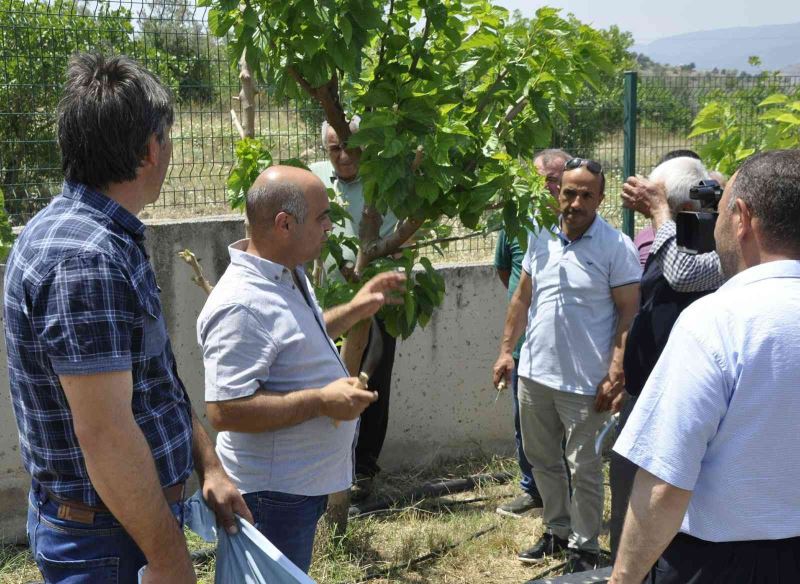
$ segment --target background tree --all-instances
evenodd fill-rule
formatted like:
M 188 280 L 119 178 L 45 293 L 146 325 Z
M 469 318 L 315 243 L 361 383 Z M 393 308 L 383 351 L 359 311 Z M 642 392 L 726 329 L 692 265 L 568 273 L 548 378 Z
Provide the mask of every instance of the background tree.
M 281 97 L 313 96 L 342 140 L 363 150 L 360 169 L 366 203 L 357 241 L 334 241 L 328 253 L 335 255 L 337 244 L 357 248 L 357 258 L 343 285 L 330 284 L 320 292 L 320 300 L 343 299 L 375 271 L 404 266 L 410 277 L 405 306 L 383 311 L 389 332 L 406 337 L 418 322 L 424 324 L 443 297 L 443 282 L 419 251 L 440 242 L 435 228 L 443 218 L 457 218 L 470 230 L 481 230 L 504 224 L 509 233 L 524 238 L 532 212 L 543 225 L 553 221 L 541 180 L 527 162 L 535 149 L 551 141 L 552 126 L 586 85 L 598 86 L 602 74 L 613 72 L 606 39 L 591 27 L 559 16 L 556 10 L 542 7 L 531 20 L 513 20 L 507 11 L 482 0 L 207 0 L 210 30 L 220 36 L 229 35 L 232 62 L 243 56 L 250 71 Z M 237 150 L 240 162 L 229 183 L 233 205 L 241 204 L 244 191 L 270 158 L 258 140 L 245 140 Z M 351 332 L 342 352 L 351 372 L 357 369 L 368 329 L 362 326 Z M 378 235 L 383 215 L 390 210 L 400 219 L 396 230 L 384 239 Z M 355 113 L 362 117 L 360 131 L 352 137 L 346 119 Z M 416 233 L 416 242 L 410 247 L 402 248 Z
M 699 112 L 693 123 L 693 130 L 688 137 L 700 139 L 699 152 L 707 165 L 730 176 L 737 170 L 742 161 L 754 153 L 767 150 L 800 148 L 800 88 L 792 93 L 773 93 L 758 103 L 756 117 L 758 123 L 754 124 L 750 110 L 742 108 L 741 102 L 758 94 L 762 87 L 751 91 L 747 96 L 736 95 L 718 96 Z M 764 77 L 765 84 L 769 82 L 769 77 Z
M 91 11 L 83 3 L 67 0 L 60 3 L 57 10 L 46 0 L 0 0 L 0 27 L 6 32 L 0 45 L 0 57 L 4 62 L 5 77 L 0 87 L 0 100 L 8 114 L 0 117 L 0 183 L 9 214 L 31 213 L 46 205 L 51 195 L 49 187 L 40 187 L 30 192 L 25 183 L 44 183 L 61 184 L 61 168 L 55 141 L 55 110 L 61 91 L 69 57 L 73 52 L 83 50 L 114 50 L 124 52 L 129 49 L 133 30 L 128 9 L 120 8 L 113 10 L 106 5 L 99 5 Z M 115 26 L 104 24 L 99 18 L 114 20 Z

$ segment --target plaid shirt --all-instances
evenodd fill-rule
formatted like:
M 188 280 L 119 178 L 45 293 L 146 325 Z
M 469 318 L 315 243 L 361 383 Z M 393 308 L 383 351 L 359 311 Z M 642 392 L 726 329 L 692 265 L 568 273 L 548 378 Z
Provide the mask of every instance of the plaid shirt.
M 192 423 L 190 402 L 177 372 L 162 313 L 157 284 L 143 244 L 145 227 L 137 218 L 109 198 L 82 185 L 65 183 L 61 194 L 29 222 L 15 244 L 8 260 L 5 281 L 5 324 L 11 393 L 24 466 L 36 481 L 60 497 L 96 506 L 101 501 L 91 483 L 74 429 L 72 416 L 58 376 L 131 371 L 133 382 L 132 412 L 150 447 L 162 486 L 183 482 L 192 473 Z
M 671 220 L 666 222 L 658 229 L 651 248 L 650 253 L 659 264 L 666 280 L 673 289 L 679 292 L 691 292 L 712 291 L 718 289 L 725 281 L 719 257 L 716 252 L 701 254 L 689 254 L 678 250 L 676 238 L 676 223 Z

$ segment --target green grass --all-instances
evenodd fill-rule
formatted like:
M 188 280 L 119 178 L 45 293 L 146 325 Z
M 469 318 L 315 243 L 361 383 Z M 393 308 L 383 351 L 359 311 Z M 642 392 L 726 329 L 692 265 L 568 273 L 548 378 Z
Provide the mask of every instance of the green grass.
M 437 499 L 428 499 L 382 514 L 351 520 L 343 538 L 334 538 L 324 520 L 319 525 L 310 575 L 321 584 L 341 584 L 361 581 L 368 576 L 380 572 L 381 576 L 371 580 L 374 584 L 397 583 L 475 584 L 488 582 L 506 584 L 524 582 L 561 563 L 561 558 L 535 567 L 522 565 L 516 558 L 516 552 L 533 544 L 543 531 L 539 517 L 510 518 L 497 515 L 494 508 L 518 493 L 517 479 L 505 484 L 487 484 L 471 491 Z M 414 471 L 386 474 L 375 483 L 379 495 L 396 495 L 433 478 L 458 478 L 473 474 L 517 470 L 516 460 L 508 458 L 487 457 L 453 461 Z M 21 584 L 41 579 L 27 550 L 13 547 L 0 548 L 0 584 Z M 199 583 L 212 584 L 214 577 L 214 560 L 196 564 Z M 186 534 L 190 550 L 208 549 L 208 545 L 192 534 Z M 432 552 L 433 558 L 415 564 L 415 559 Z M 608 550 L 608 535 L 603 533 L 600 546 Z M 609 513 L 609 494 L 606 488 L 606 520 Z M 488 529 L 484 535 L 469 539 L 479 532 Z M 474 499 L 483 500 L 457 504 Z

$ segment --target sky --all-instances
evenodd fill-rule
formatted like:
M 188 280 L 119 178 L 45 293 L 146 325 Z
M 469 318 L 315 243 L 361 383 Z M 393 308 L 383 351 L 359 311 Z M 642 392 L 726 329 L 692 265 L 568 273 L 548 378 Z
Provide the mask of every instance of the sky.
M 531 16 L 539 6 L 546 5 L 561 9 L 565 12 L 571 12 L 582 21 L 599 28 L 605 28 L 615 24 L 624 30 L 632 32 L 637 43 L 642 44 L 661 38 L 678 34 L 712 29 L 800 22 L 800 0 L 686 0 L 551 0 L 544 2 L 537 0 L 495 0 L 501 5 L 511 10 L 518 9 L 526 16 Z

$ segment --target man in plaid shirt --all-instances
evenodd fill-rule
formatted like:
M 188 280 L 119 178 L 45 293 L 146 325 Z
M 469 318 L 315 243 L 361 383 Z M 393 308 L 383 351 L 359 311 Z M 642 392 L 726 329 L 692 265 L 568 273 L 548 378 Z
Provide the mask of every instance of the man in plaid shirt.
M 663 185 L 637 176 L 630 176 L 623 186 L 622 198 L 624 206 L 640 212 L 646 217 L 651 218 L 655 235 L 650 251 L 653 258 L 659 265 L 667 282 L 675 291 L 687 293 L 713 291 L 726 282 L 718 255 L 715 251 L 702 254 L 691 254 L 679 251 L 677 244 L 677 229 L 667 199 L 667 195 Z
M 128 58 L 81 54 L 71 58 L 64 95 L 58 109 L 58 137 L 65 177 L 62 193 L 28 223 L 9 256 L 5 284 L 5 322 L 11 393 L 24 465 L 32 476 L 27 527 L 30 547 L 46 582 L 136 582 L 138 570 L 147 563 L 143 582 L 195 583 L 196 579 L 181 527 L 183 486 L 195 466 L 206 498 L 226 528 L 234 524 L 233 511 L 250 518 L 243 499 L 223 471 L 208 437 L 195 415 L 177 371 L 166 329 L 154 274 L 143 244 L 145 227 L 135 215 L 158 198 L 170 161 L 173 108 L 170 93 L 154 76 Z

